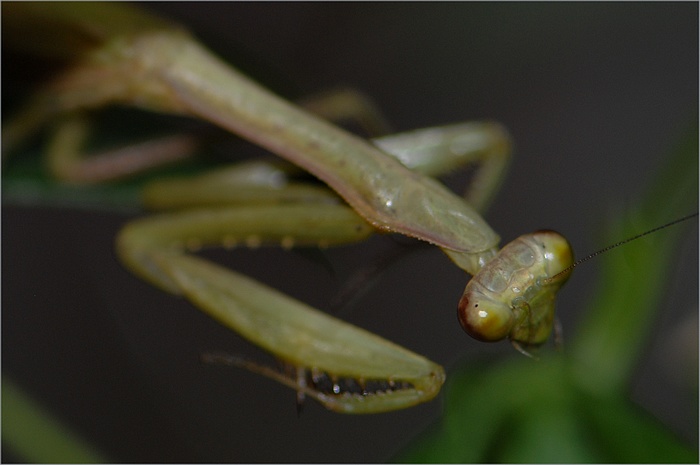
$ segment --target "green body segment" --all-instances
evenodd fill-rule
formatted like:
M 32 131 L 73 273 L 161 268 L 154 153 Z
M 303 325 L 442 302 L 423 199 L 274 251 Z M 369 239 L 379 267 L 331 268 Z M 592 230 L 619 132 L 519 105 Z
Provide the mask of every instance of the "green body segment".
M 310 307 L 242 275 L 194 257 L 184 256 L 162 256 L 162 265 L 170 269 L 173 277 L 188 298 L 215 319 L 234 330 L 252 343 L 277 355 L 280 359 L 297 367 L 321 371 L 334 376 L 364 381 L 389 379 L 398 382 L 408 383 L 410 387 L 398 390 L 362 395 L 316 393 L 315 397 L 330 409 L 350 413 L 373 413 L 404 408 L 432 399 L 439 392 L 445 377 L 442 367 L 416 354 L 360 328 L 351 325 Z
M 43 96 L 38 97 L 20 126 L 9 131 L 12 139 L 58 113 L 116 103 L 128 104 L 156 111 L 196 116 L 210 121 L 250 140 L 302 167 L 324 181 L 374 227 L 415 237 L 459 254 L 479 254 L 497 246 L 499 238 L 475 210 L 435 180 L 413 172 L 371 144 L 295 107 L 242 75 L 201 46 L 183 29 L 145 18 L 132 27 L 120 28 L 101 24 L 106 15 L 87 17 L 104 43 L 82 56 L 78 65 L 58 78 Z M 109 4 L 104 9 L 113 9 L 115 19 L 128 14 L 118 12 L 123 5 Z M 61 24 L 72 37 L 80 28 L 69 22 Z M 74 3 L 70 20 L 78 23 L 75 17 L 83 6 Z M 84 92 L 88 82 L 92 92 Z M 467 269 L 473 275 L 478 269 Z
M 173 283 L 171 277 L 155 264 L 152 257 L 154 253 L 183 254 L 187 249 L 195 251 L 205 247 L 233 247 L 240 245 L 251 247 L 274 244 L 289 248 L 295 246 L 324 247 L 360 241 L 374 232 L 354 211 L 343 205 L 317 205 L 311 208 L 303 205 L 285 206 L 254 206 L 234 208 L 213 208 L 163 214 L 131 222 L 124 227 L 117 239 L 117 251 L 121 260 L 140 276 L 155 285 L 174 294 L 180 294 L 178 286 Z
M 244 205 L 337 204 L 340 199 L 333 192 L 322 186 L 291 181 L 290 176 L 296 174 L 292 171 L 293 165 L 285 166 L 263 161 L 248 161 L 191 178 L 174 178 L 157 180 L 148 184 L 143 190 L 142 195 L 144 205 L 153 210 L 177 210 L 202 207 Z
M 117 240 L 117 250 L 121 260 L 137 274 L 165 290 L 185 296 L 201 309 L 254 344 L 268 351 L 287 363 L 305 370 L 319 370 L 332 376 L 366 381 L 387 380 L 406 383 L 407 388 L 363 395 L 343 393 L 336 394 L 302 390 L 333 410 L 349 413 L 372 413 L 403 408 L 430 400 L 438 393 L 444 380 L 444 372 L 439 365 L 369 332 L 327 315 L 240 274 L 183 253 L 189 242 L 196 239 L 197 247 L 223 244 L 235 234 L 250 245 L 250 231 L 254 231 L 256 243 L 282 242 L 287 238 L 299 244 L 332 245 L 360 240 L 371 234 L 371 228 L 349 208 L 338 205 L 321 205 L 311 209 L 304 206 L 264 207 L 194 211 L 189 213 L 167 214 L 132 222 L 123 229 Z M 290 379 L 286 384 L 295 389 L 303 388 Z
M 475 210 L 435 180 L 412 172 L 395 159 L 388 156 L 369 143 L 307 113 L 301 111 L 239 74 L 197 45 L 189 43 L 175 49 L 188 57 L 184 61 L 181 55 L 173 56 L 172 71 L 165 73 L 163 78 L 168 88 L 175 92 L 177 105 L 185 106 L 193 113 L 237 133 L 304 168 L 325 182 L 342 197 L 362 216 L 375 227 L 388 231 L 401 233 L 427 241 L 448 249 L 469 253 L 478 253 L 495 246 L 499 239 Z M 196 65 L 197 74 L 178 68 L 179 62 Z

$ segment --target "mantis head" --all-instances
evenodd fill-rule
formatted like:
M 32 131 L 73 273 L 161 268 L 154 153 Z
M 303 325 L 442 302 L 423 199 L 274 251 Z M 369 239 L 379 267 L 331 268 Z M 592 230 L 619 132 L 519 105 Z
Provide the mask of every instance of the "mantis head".
M 491 342 L 509 338 L 517 348 L 540 345 L 548 339 L 553 327 L 556 294 L 569 277 L 573 259 L 573 252 L 567 240 L 557 232 L 545 230 L 522 236 L 509 243 L 470 280 L 459 303 L 458 318 L 464 330 L 475 339 Z
M 699 216 L 695 212 L 616 243 L 590 254 L 574 263 L 572 247 L 564 237 L 553 231 L 545 230 L 522 236 L 507 245 L 492 259 L 486 263 L 467 285 L 459 304 L 458 318 L 465 331 L 478 340 L 491 342 L 509 338 L 515 347 L 526 355 L 530 355 L 524 348 L 540 345 L 548 339 L 554 323 L 555 301 L 557 292 L 566 281 L 575 267 L 605 252 L 650 234 Z

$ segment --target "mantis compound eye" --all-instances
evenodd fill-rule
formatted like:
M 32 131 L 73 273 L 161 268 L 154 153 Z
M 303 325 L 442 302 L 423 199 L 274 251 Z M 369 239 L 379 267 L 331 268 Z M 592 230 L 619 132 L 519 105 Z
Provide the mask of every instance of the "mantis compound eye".
M 465 293 L 461 298 L 458 309 L 458 317 L 461 325 L 466 332 L 472 337 L 478 340 L 488 342 L 493 342 L 501 340 L 508 337 L 515 323 L 515 317 L 511 309 L 506 305 L 500 302 L 495 302 L 489 299 L 485 296 L 479 296 L 474 293 Z

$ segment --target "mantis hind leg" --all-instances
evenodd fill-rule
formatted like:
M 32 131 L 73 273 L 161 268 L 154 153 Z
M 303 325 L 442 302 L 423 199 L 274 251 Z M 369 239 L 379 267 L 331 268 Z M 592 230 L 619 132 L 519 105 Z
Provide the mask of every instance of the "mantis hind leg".
M 483 212 L 490 204 L 503 181 L 510 161 L 511 145 L 510 136 L 504 127 L 497 123 L 485 121 L 476 121 L 447 126 L 427 128 L 384 137 L 374 141 L 381 149 L 392 154 L 408 167 L 414 170 L 430 176 L 441 176 L 462 166 L 474 164 L 478 166 L 472 181 L 464 194 L 467 202 L 479 212 Z
M 380 110 L 368 96 L 358 90 L 350 88 L 339 88 L 302 99 L 298 103 L 308 111 L 334 123 L 347 123 L 355 124 L 370 137 L 378 137 L 393 132 L 389 123 Z
M 87 153 L 83 150 L 91 130 L 87 117 L 81 114 L 74 113 L 64 117 L 54 127 L 53 134 L 48 144 L 45 154 L 49 171 L 59 181 L 71 184 L 94 184 L 122 179 L 186 159 L 199 147 L 199 141 L 195 136 L 187 134 L 176 134 L 130 144 L 96 153 Z
M 372 141 L 383 150 L 393 155 L 409 168 L 430 176 L 440 176 L 463 166 L 473 164 L 478 165 L 472 180 L 463 195 L 468 203 L 481 213 L 488 207 L 505 177 L 511 154 L 511 141 L 508 133 L 503 126 L 497 123 L 476 121 L 456 124 L 447 126 L 426 128 L 380 138 Z
M 35 96 L 3 129 L 3 161 L 20 144 L 49 120 L 56 119 L 52 124 L 52 131 L 46 151 L 47 165 L 50 173 L 58 180 L 70 184 L 85 185 L 130 178 L 141 173 L 190 158 L 206 141 L 205 136 L 190 134 L 175 134 L 127 144 L 117 147 L 88 153 L 83 149 L 87 144 L 91 130 L 90 118 L 86 111 L 105 105 L 111 98 L 110 94 L 86 97 L 72 87 L 74 78 L 62 80 L 72 85 L 65 89 L 60 86 L 50 87 Z M 376 137 L 390 132 L 388 122 L 371 100 L 361 92 L 346 87 L 308 97 L 299 103 L 307 110 L 335 123 L 346 122 L 357 126 L 370 137 Z M 77 65 L 76 74 L 84 69 Z M 89 67 L 84 72 L 89 75 Z

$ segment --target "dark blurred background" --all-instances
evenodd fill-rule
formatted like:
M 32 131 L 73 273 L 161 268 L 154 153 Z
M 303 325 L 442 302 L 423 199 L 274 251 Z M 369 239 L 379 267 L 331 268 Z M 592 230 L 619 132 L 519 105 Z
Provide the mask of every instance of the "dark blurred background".
M 505 242 L 535 229 L 552 228 L 568 236 L 579 257 L 607 245 L 599 242 L 602 226 L 634 205 L 674 144 L 698 121 L 698 3 L 331 3 L 199 3 L 147 3 L 146 8 L 188 25 L 204 43 L 281 94 L 295 99 L 342 85 L 358 88 L 373 98 L 398 131 L 474 119 L 501 121 L 512 133 L 516 151 L 507 181 L 486 217 Z M 412 409 L 388 414 L 356 417 L 333 414 L 310 400 L 298 417 L 292 390 L 244 371 L 200 364 L 199 353 L 214 349 L 256 355 L 257 351 L 186 303 L 151 288 L 122 269 L 112 256 L 113 237 L 129 215 L 3 205 L 2 371 L 116 461 L 217 462 L 376 462 L 385 460 L 441 415 L 441 399 Z M 521 357 L 506 343 L 489 345 L 470 340 L 456 323 L 455 310 L 467 277 L 437 250 L 422 248 L 407 254 L 364 288 L 355 306 L 339 310 L 343 318 L 425 355 L 449 369 L 458 362 L 483 357 Z M 684 330 L 697 356 L 698 271 L 697 224 L 695 220 L 673 277 L 672 282 L 647 353 L 630 388 L 630 397 L 688 440 L 697 442 L 697 358 L 685 369 L 670 346 Z M 391 238 L 377 237 L 368 244 L 331 251 L 326 255 L 333 271 L 304 255 L 273 250 L 212 255 L 313 305 L 327 310 L 352 276 L 396 250 Z M 595 262 L 578 269 L 560 296 L 558 309 L 566 333 L 573 333 L 597 272 Z M 249 145 L 233 144 L 245 157 Z

